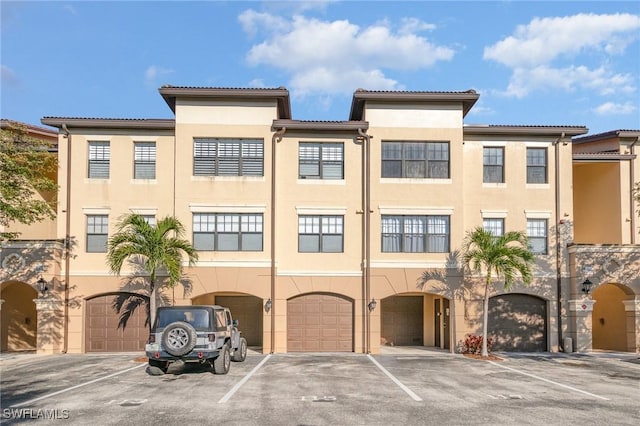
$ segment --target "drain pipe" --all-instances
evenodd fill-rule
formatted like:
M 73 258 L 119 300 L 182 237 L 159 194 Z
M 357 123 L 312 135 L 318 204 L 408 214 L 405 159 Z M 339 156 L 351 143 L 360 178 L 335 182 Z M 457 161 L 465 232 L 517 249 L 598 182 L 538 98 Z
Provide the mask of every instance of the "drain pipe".
M 565 132 L 562 132 L 559 138 L 554 143 L 555 153 L 554 151 L 555 163 L 555 219 L 556 223 L 555 227 L 556 247 L 556 268 L 557 290 L 557 317 L 558 349 L 564 351 L 562 343 L 562 317 L 561 313 L 562 309 L 562 304 L 561 300 L 562 296 L 561 258 L 561 251 L 560 232 L 559 228 L 560 224 L 560 173 L 559 144 L 565 137 Z
M 360 128 L 358 128 L 358 133 L 363 139 L 363 190 L 364 198 L 363 227 L 364 235 L 363 233 L 364 256 L 363 262 L 364 272 L 364 287 L 365 293 L 364 297 L 365 325 L 365 331 L 366 339 L 365 352 L 370 354 L 370 337 L 371 313 L 368 308 L 368 304 L 370 300 L 370 221 L 371 208 L 370 177 L 370 144 L 371 136 L 366 133 Z
M 635 177 L 634 169 L 635 149 L 635 145 L 640 141 L 640 137 L 637 137 L 635 141 L 630 145 L 630 153 L 634 158 L 629 159 L 630 171 L 630 240 L 631 244 L 636 244 L 635 219 L 635 214 L 634 203 L 635 199 L 634 195 Z M 637 195 L 640 196 L 640 194 Z
M 270 241 L 271 259 L 270 288 L 270 297 L 272 302 L 271 311 L 271 354 L 275 353 L 275 320 L 276 300 L 275 296 L 276 276 L 276 240 L 275 236 L 276 222 L 276 144 L 281 141 L 286 131 L 286 127 L 283 127 L 272 135 L 271 154 L 271 201 L 270 212 L 271 216 L 270 225 L 271 236 Z
M 69 291 L 70 269 L 70 259 L 71 255 L 70 250 L 71 201 L 71 157 L 72 135 L 64 122 L 61 127 L 65 134 L 64 136 L 67 140 L 66 188 L 66 212 L 64 250 L 65 263 L 64 282 L 64 331 L 63 348 L 62 353 L 68 353 L 69 317 Z

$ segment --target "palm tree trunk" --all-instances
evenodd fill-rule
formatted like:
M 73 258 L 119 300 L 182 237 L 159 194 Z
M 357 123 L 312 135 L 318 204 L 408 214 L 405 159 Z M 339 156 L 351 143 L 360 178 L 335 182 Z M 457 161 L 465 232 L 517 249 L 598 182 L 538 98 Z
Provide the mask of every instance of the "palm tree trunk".
M 485 291 L 483 303 L 483 324 L 482 343 L 481 356 L 485 357 L 488 356 L 487 333 L 488 335 L 488 309 L 489 305 L 488 290 L 490 285 L 491 275 L 489 271 L 487 274 L 487 280 L 485 286 Z
M 157 295 L 155 279 L 155 274 L 152 274 L 150 279 L 151 281 L 150 286 L 149 309 L 149 323 L 150 331 L 153 326 L 155 321 L 156 313 L 157 300 Z

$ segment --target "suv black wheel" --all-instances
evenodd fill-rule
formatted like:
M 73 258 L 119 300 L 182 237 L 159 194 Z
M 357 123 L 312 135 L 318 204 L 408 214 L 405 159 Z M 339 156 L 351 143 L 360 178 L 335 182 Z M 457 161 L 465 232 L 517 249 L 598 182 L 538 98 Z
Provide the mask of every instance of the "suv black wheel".
M 238 348 L 235 350 L 232 359 L 232 361 L 237 362 L 241 362 L 245 361 L 247 352 L 247 343 L 245 338 L 241 336 Z
M 227 374 L 230 368 L 230 353 L 229 344 L 225 343 L 221 349 L 218 357 L 213 360 L 213 370 L 214 374 Z
M 190 324 L 182 321 L 178 321 L 170 324 L 166 327 L 162 335 L 162 343 L 168 353 L 174 356 L 182 356 L 187 354 L 192 351 L 196 344 L 197 340 L 197 336 L 195 328 Z

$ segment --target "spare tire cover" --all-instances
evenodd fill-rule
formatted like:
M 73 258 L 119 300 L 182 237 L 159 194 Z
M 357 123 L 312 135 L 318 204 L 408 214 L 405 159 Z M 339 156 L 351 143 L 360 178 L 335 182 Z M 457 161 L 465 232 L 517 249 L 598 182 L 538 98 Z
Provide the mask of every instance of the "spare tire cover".
M 192 351 L 196 344 L 197 340 L 197 336 L 195 328 L 191 324 L 180 321 L 169 324 L 162 333 L 162 344 L 166 352 L 174 356 L 182 356 L 187 354 Z

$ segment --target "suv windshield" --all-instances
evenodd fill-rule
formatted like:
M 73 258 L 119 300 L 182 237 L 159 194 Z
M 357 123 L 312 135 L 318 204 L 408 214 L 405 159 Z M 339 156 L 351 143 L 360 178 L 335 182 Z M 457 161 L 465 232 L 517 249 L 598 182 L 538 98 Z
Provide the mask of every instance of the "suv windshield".
M 157 328 L 163 328 L 176 321 L 182 321 L 190 324 L 197 329 L 207 329 L 209 326 L 209 312 L 205 309 L 201 309 L 187 308 L 181 309 L 175 308 L 177 309 L 166 309 L 158 311 Z

